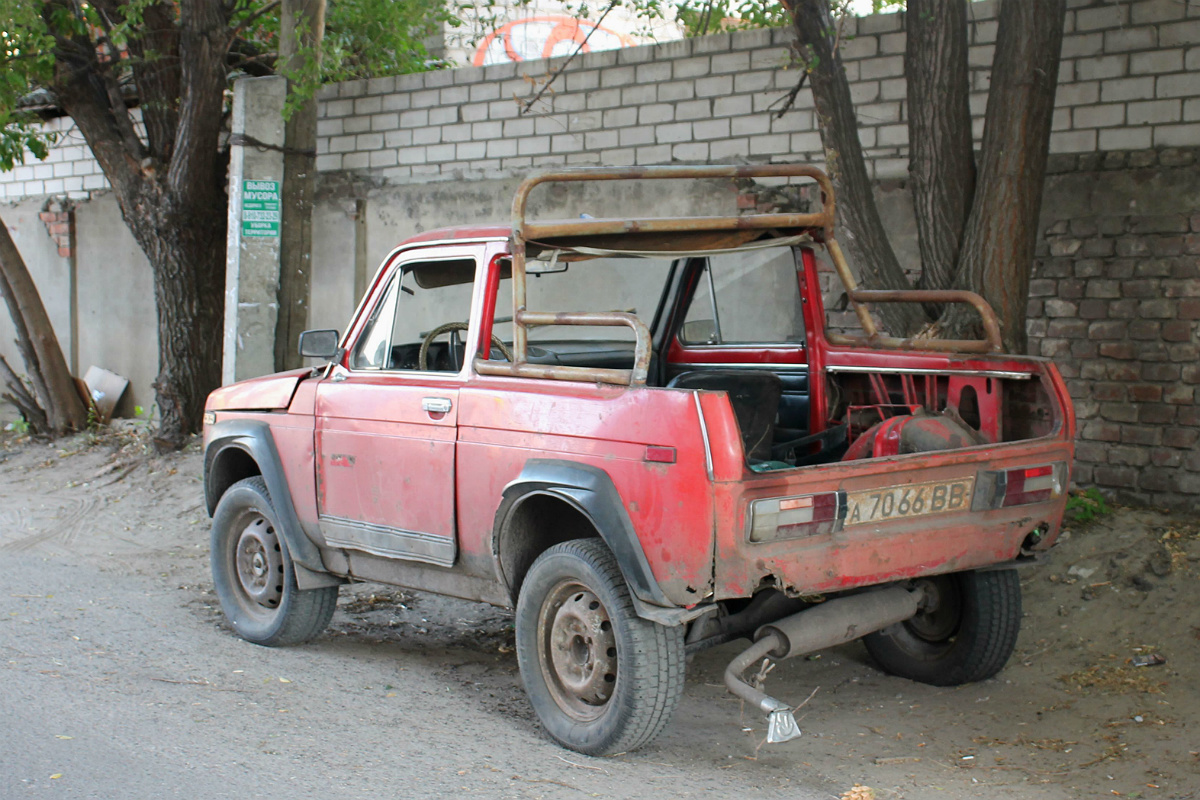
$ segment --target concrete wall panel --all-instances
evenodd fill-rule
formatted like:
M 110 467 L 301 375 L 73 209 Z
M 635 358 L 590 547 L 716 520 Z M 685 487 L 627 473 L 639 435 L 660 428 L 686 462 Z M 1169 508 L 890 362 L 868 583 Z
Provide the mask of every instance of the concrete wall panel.
M 78 266 L 80 340 L 79 371 L 81 375 L 93 364 L 126 377 L 131 382 L 117 410 L 117 416 L 132 416 L 136 404 L 148 411 L 155 401 L 151 385 L 158 372 L 158 342 L 152 271 L 148 262 L 123 221 L 115 198 L 107 193 L 77 206 Z

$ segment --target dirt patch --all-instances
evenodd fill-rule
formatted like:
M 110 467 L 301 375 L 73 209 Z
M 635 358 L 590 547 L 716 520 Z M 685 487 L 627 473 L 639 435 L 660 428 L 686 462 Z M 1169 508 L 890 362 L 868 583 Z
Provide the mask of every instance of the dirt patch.
M 798 715 L 804 736 L 782 747 L 763 746 L 764 720 L 756 713 L 744 712 L 721 684 L 724 667 L 743 645 L 735 643 L 699 654 L 690 662 L 685 698 L 671 726 L 651 749 L 601 762 L 560 752 L 568 770 L 583 774 L 596 765 L 650 781 L 675 772 L 748 797 L 776 794 L 798 784 L 833 797 L 922 798 L 931 796 L 1011 798 L 1200 797 L 1200 616 L 1200 523 L 1155 511 L 1121 509 L 1070 531 L 1048 564 L 1022 572 L 1025 618 L 1015 657 L 995 680 L 946 690 L 897 679 L 878 672 L 859 643 L 779 664 L 768 679 L 768 692 L 796 703 L 818 690 Z M 151 453 L 143 430 L 128 429 L 99 436 L 80 436 L 51 446 L 11 438 L 0 440 L 0 554 L 30 555 L 93 567 L 114 577 L 138 576 L 171 588 L 178 603 L 206 625 L 224 627 L 208 574 L 208 517 L 204 506 L 198 445 L 162 458 Z M 512 615 L 499 609 L 378 585 L 345 586 L 325 644 L 355 660 L 383 651 L 466 696 L 475 714 L 500 720 L 510 729 L 536 733 L 537 725 L 523 694 L 513 651 Z M 383 698 L 403 691 L 404 665 L 372 680 Z

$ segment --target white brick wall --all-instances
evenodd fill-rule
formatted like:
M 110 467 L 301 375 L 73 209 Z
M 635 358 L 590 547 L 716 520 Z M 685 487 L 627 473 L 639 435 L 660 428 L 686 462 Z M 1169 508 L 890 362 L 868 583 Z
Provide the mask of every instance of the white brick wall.
M 317 167 L 321 172 L 370 171 L 390 180 L 431 180 L 494 175 L 554 164 L 638 165 L 673 162 L 823 160 L 807 88 L 780 120 L 773 117 L 782 97 L 800 76 L 788 63 L 789 30 L 758 30 L 578 56 L 527 114 L 519 111 L 562 61 L 539 61 L 349 82 L 328 86 L 321 92 Z M 1066 23 L 1051 152 L 1069 153 L 1200 145 L 1200 3 L 1175 0 L 1072 0 Z M 859 115 L 860 135 L 875 178 L 904 176 L 907 139 L 901 14 L 850 20 L 841 50 Z M 0 198 L 56 193 L 83 195 L 108 186 L 69 119 L 48 124 L 63 137 L 45 163 L 32 162 L 0 176 Z M 973 131 L 980 138 L 996 29 L 994 1 L 970 3 Z

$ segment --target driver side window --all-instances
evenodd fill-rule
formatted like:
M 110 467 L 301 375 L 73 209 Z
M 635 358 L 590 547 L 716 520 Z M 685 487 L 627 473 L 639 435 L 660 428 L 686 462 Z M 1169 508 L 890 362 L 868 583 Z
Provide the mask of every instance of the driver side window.
M 350 367 L 356 370 L 417 370 L 451 372 L 460 372 L 465 355 L 466 329 L 476 268 L 475 259 L 461 259 L 407 263 L 396 269 L 351 354 Z

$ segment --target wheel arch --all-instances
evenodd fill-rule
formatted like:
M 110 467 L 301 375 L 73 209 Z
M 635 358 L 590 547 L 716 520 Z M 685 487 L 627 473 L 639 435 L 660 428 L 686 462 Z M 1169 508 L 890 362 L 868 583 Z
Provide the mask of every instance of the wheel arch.
M 212 428 L 206 448 L 204 472 L 206 504 L 211 517 L 225 491 L 236 482 L 259 474 L 264 480 L 290 556 L 296 568 L 296 577 L 301 589 L 332 585 L 342 581 L 328 573 L 317 545 L 309 538 L 296 512 L 276 445 L 268 424 L 260 420 L 234 419 L 216 423 Z
M 236 440 L 217 447 L 210 446 L 206 454 L 205 475 L 205 495 L 207 510 L 210 517 L 214 514 L 220 499 L 229 488 L 240 480 L 262 474 L 260 466 L 244 443 Z
M 505 488 L 502 501 L 496 513 L 492 539 L 492 549 L 497 575 L 515 606 L 526 572 L 540 554 L 558 543 L 572 539 L 597 537 L 603 540 L 615 556 L 633 597 L 640 616 L 658 618 L 675 607 L 658 585 L 624 505 L 609 475 L 602 470 L 588 465 L 553 459 L 533 459 L 527 462 L 520 475 Z

